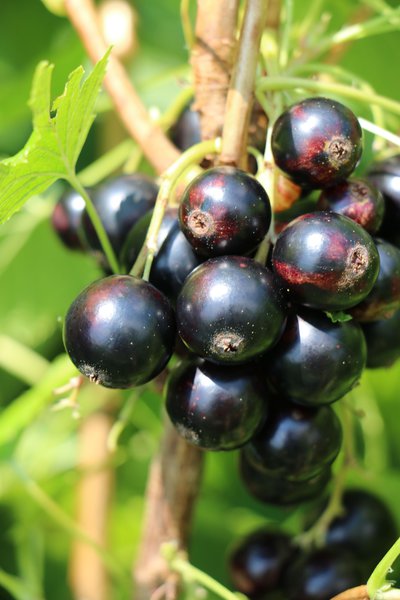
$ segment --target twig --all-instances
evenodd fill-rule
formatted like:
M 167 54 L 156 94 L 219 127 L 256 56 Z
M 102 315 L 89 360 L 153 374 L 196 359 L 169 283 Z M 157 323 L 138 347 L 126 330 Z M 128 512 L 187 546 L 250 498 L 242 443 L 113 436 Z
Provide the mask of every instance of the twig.
M 349 589 L 337 595 L 330 600 L 370 600 L 367 589 L 367 585 L 364 585 Z
M 86 471 L 81 480 L 78 489 L 78 514 L 77 521 L 81 529 L 101 546 L 105 546 L 106 531 L 113 477 L 111 469 L 104 468 L 108 458 L 107 440 L 112 424 L 111 420 L 107 415 L 97 413 L 90 416 L 83 425 L 79 433 L 79 466 Z M 108 600 L 108 587 L 107 574 L 103 562 L 96 552 L 85 543 L 77 539 L 74 543 L 72 551 L 70 567 L 70 583 L 76 599 L 95 600 Z
M 161 173 L 178 158 L 179 152 L 164 134 L 159 126 L 150 119 L 148 112 L 134 88 L 124 68 L 116 58 L 111 56 L 109 62 L 108 71 L 104 80 L 105 86 L 114 104 L 116 111 L 127 130 L 143 149 L 144 154 L 157 172 Z M 97 62 L 105 53 L 107 49 L 106 45 L 101 36 L 98 24 L 98 16 L 92 0 L 65 0 L 65 6 L 68 17 L 75 28 L 89 56 L 93 62 Z
M 200 115 L 202 137 L 203 141 L 221 136 L 225 115 L 226 98 L 234 59 L 236 44 L 236 31 L 239 0 L 198 0 L 198 4 L 195 32 L 196 39 L 191 58 L 196 94 L 196 100 L 193 108 L 198 111 Z
M 220 163 L 236 165 L 241 163 L 247 143 L 247 136 L 254 94 L 254 88 L 261 36 L 265 25 L 267 14 L 267 2 L 263 0 L 252 0 L 247 2 L 239 44 L 238 54 L 227 98 L 226 113 L 223 129 L 222 151 L 220 159 Z
M 172 587 L 174 578 L 171 573 L 165 560 L 160 553 L 160 548 L 163 543 L 174 540 L 180 550 L 186 548 L 189 532 L 194 503 L 198 493 L 202 472 L 203 454 L 195 447 L 189 446 L 185 440 L 178 435 L 168 419 L 166 419 L 164 436 L 159 454 L 152 464 L 146 494 L 147 502 L 143 529 L 144 533 L 142 543 L 134 572 L 135 581 L 137 585 L 134 596 L 135 600 L 148 600 L 167 580 Z M 178 584 L 175 580 L 175 591 Z

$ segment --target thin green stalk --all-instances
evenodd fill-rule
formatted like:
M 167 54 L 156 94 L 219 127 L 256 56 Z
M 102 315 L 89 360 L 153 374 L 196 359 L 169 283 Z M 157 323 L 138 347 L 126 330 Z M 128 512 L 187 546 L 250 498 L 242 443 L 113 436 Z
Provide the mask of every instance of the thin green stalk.
M 30 478 L 18 464 L 11 462 L 10 465 L 26 491 L 31 498 L 40 506 L 48 516 L 68 533 L 73 538 L 79 539 L 92 548 L 100 557 L 111 574 L 119 578 L 128 576 L 123 567 L 110 554 L 106 549 L 101 546 L 76 524 L 74 520 L 65 513 L 44 491 L 35 481 Z
M 94 205 L 90 197 L 78 178 L 74 173 L 69 178 L 69 182 L 74 189 L 82 196 L 85 201 L 87 212 L 95 230 L 110 267 L 114 273 L 119 273 L 119 266 L 115 254 L 100 218 Z
M 42 598 L 32 596 L 29 589 L 24 585 L 23 581 L 15 576 L 9 574 L 0 568 L 0 587 L 5 589 L 16 600 L 26 600 L 27 598 L 31 598 L 31 600 L 42 600 Z
M 157 248 L 157 238 L 164 214 L 166 208 L 172 191 L 179 177 L 186 171 L 198 163 L 207 155 L 217 153 L 221 151 L 221 139 L 217 138 L 218 139 L 201 142 L 191 147 L 185 152 L 167 169 L 162 177 L 161 183 L 153 213 L 144 244 L 141 249 L 137 259 L 130 272 L 132 276 L 139 276 L 143 273 L 143 279 L 148 280 L 152 264 Z
M 204 587 L 224 600 L 246 600 L 247 597 L 241 594 L 232 592 L 224 586 L 207 574 L 189 563 L 189 562 L 180 556 L 175 546 L 171 543 L 162 545 L 161 551 L 171 570 L 177 572 L 185 580 L 192 583 L 196 583 Z
M 82 185 L 86 187 L 95 185 L 118 169 L 129 157 L 137 146 L 132 139 L 127 139 L 122 142 L 104 154 L 84 169 L 78 173 L 78 177 Z
M 186 47 L 189 51 L 193 46 L 195 40 L 193 30 L 190 17 L 190 0 L 181 0 L 180 7 L 180 12 L 182 27 L 184 35 Z
M 306 36 L 312 28 L 316 21 L 320 19 L 323 5 L 325 2 L 325 0 L 313 0 L 307 8 L 306 14 L 303 20 L 300 24 L 297 33 L 298 38 L 301 40 Z
M 390 585 L 388 583 L 386 578 L 394 562 L 400 554 L 400 537 L 384 556 L 375 568 L 367 582 L 368 593 L 371 599 L 378 600 L 382 598 L 393 598 L 393 600 L 400 598 L 400 590 L 390 590 L 398 595 L 389 596 L 389 592 Z
M 397 145 L 395 146 L 400 146 L 400 136 L 397 135 L 361 117 L 358 118 L 358 119 L 362 128 L 367 131 L 388 141 L 392 144 Z
M 51 364 L 43 357 L 32 349 L 12 338 L 6 335 L 0 335 L 0 366 L 4 369 L 29 385 L 35 385 L 39 383 Z
M 281 31 L 279 49 L 279 65 L 282 70 L 285 70 L 289 60 L 290 38 L 292 30 L 293 20 L 293 0 L 285 0 L 284 5 L 284 11 L 281 10 Z
M 281 91 L 293 89 L 298 89 L 325 94 L 326 92 L 353 99 L 367 105 L 373 103 L 394 113 L 400 116 L 400 103 L 387 97 L 371 93 L 366 93 L 366 91 L 351 87 L 347 85 L 324 81 L 316 81 L 303 78 L 281 77 L 267 77 L 259 79 L 257 86 L 257 91 Z

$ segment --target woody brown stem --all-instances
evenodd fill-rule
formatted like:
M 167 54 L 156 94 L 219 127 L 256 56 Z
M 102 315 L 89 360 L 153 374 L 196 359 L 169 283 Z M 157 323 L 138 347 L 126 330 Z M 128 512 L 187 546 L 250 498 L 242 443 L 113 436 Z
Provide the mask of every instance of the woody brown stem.
M 151 120 L 147 111 L 131 82 L 126 71 L 116 57 L 110 56 L 107 73 L 104 80 L 104 84 L 113 102 L 116 112 L 123 123 L 126 129 L 142 148 L 144 154 L 157 172 L 161 173 L 178 158 L 179 152 L 165 135 L 160 127 L 155 122 Z M 77 32 L 91 60 L 95 63 L 102 58 L 107 51 L 107 47 L 101 35 L 98 22 L 98 16 L 93 0 L 65 0 L 65 9 L 70 20 Z
M 237 57 L 227 98 L 226 113 L 223 130 L 222 152 L 220 162 L 225 164 L 240 165 L 244 156 L 247 143 L 248 128 L 253 103 L 256 72 L 261 36 L 265 26 L 267 14 L 267 0 L 247 0 L 246 9 L 241 32 Z
M 195 33 L 195 43 L 192 51 L 191 62 L 193 69 L 195 92 L 195 100 L 194 109 L 198 111 L 200 115 L 202 139 L 206 140 L 221 136 L 225 115 L 226 98 L 235 55 L 237 19 L 238 14 L 239 0 L 198 0 Z
M 330 600 L 370 600 L 370 597 L 368 593 L 367 587 L 366 585 L 362 585 L 355 588 L 352 588 L 341 593 L 337 595 Z

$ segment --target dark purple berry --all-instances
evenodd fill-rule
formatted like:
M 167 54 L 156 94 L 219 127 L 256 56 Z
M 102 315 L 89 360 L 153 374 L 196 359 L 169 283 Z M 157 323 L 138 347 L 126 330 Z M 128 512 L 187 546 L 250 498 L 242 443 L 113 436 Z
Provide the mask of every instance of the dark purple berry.
M 275 271 L 285 283 L 296 301 L 311 307 L 331 311 L 345 310 L 361 302 L 370 293 L 379 271 L 379 254 L 371 236 L 359 225 L 347 217 L 335 213 L 325 212 L 314 212 L 299 217 L 292 221 L 277 238 L 273 253 L 273 266 Z
M 341 180 L 345 179 L 353 172 L 362 153 L 362 131 L 359 123 L 352 111 L 340 103 L 330 99 L 318 97 L 306 99 L 291 106 L 279 117 L 274 126 L 272 134 L 272 152 L 277 166 L 298 184 L 316 188 L 331 186 Z
M 187 278 L 177 301 L 177 320 L 179 334 L 189 349 L 202 357 L 217 363 L 245 363 L 264 352 L 279 339 L 285 320 L 285 313 L 278 288 L 273 274 L 252 259 L 232 256 L 211 259 L 196 268 Z
M 119 276 L 115 275 L 102 279 L 91 284 L 75 299 L 68 311 L 64 325 L 64 342 L 66 350 L 75 366 L 92 381 L 111 388 L 125 388 L 142 384 L 152 379 L 162 371 L 171 356 L 175 341 L 175 327 L 173 311 L 164 295 L 146 281 L 128 276 Z
M 310 407 L 302 406 L 280 398 L 274 398 L 269 404 L 269 411 L 268 418 L 262 429 L 242 450 L 247 459 L 255 467 L 270 476 L 293 481 L 303 481 L 317 476 L 324 468 L 329 466 L 336 458 L 340 449 L 342 440 L 342 430 L 340 422 L 337 416 L 330 406 Z
M 345 490 L 342 500 L 342 513 L 333 519 L 328 528 L 326 536 L 326 545 L 330 548 L 335 547 L 339 549 L 343 548 L 350 551 L 370 569 L 379 561 L 396 540 L 398 536 L 397 526 L 392 514 L 383 501 L 378 497 L 364 490 L 357 489 Z
M 195 268 L 201 264 L 204 260 L 195 253 L 192 247 L 183 234 L 176 220 L 158 251 L 153 261 L 149 281 L 166 295 L 174 306 L 178 296 L 187 277 Z
M 123 175 L 110 179 L 97 188 L 93 196 L 93 202 L 114 250 L 118 256 L 123 246 L 126 238 L 133 225 L 149 210 L 153 208 L 158 192 L 158 187 L 152 178 L 138 173 L 130 175 Z M 101 246 L 87 212 L 83 218 L 83 224 L 88 243 L 93 250 L 101 250 Z
M 268 380 L 274 390 L 280 395 L 286 395 L 292 400 L 301 404 L 314 406 L 334 402 L 350 391 L 359 380 L 366 363 L 366 346 L 361 327 L 354 320 L 333 323 L 330 318 L 319 312 L 303 309 L 299 314 L 290 316 L 282 336 L 275 348 L 267 355 L 265 361 Z
M 229 558 L 229 571 L 235 588 L 240 592 L 251 598 L 258 598 L 275 591 L 280 587 L 283 573 L 296 551 L 290 536 L 282 532 L 265 529 L 260 529 L 247 536 L 232 551 Z
M 367 346 L 367 368 L 378 368 L 391 366 L 394 362 L 400 358 L 400 310 L 397 310 L 392 317 L 368 323 L 363 323 L 362 326 Z
M 193 111 L 190 106 L 183 110 L 177 121 L 171 129 L 171 139 L 176 146 L 181 150 L 184 151 L 195 144 L 199 143 L 201 141 L 200 116 L 198 112 L 194 110 Z
M 168 382 L 166 398 L 166 407 L 168 415 L 178 431 L 188 442 L 207 450 L 231 450 L 239 447 L 246 443 L 262 425 L 267 414 L 267 395 L 266 386 L 254 368 L 243 366 L 234 368 L 204 363 L 185 362 L 173 371 Z
M 268 197 L 264 189 L 258 181 L 250 175 L 232 167 L 217 167 L 208 170 L 196 177 L 185 190 L 180 207 L 179 217 L 182 230 L 196 252 L 207 257 L 232 254 L 239 255 L 247 254 L 256 248 L 268 231 L 271 220 L 271 209 Z
M 331 471 L 330 467 L 323 468 L 317 475 L 305 481 L 292 481 L 284 478 L 272 477 L 254 466 L 248 459 L 243 448 L 240 452 L 240 473 L 241 479 L 247 491 L 255 498 L 261 502 L 273 504 L 279 506 L 287 506 L 299 504 L 320 497 L 331 479 Z
M 52 226 L 60 239 L 66 247 L 72 250 L 77 250 L 84 251 L 86 247 L 82 230 L 82 219 L 85 208 L 85 199 L 73 189 L 68 189 L 59 199 L 54 207 L 52 214 Z
M 359 321 L 368 322 L 391 317 L 400 307 L 400 249 L 386 241 L 377 238 L 375 241 L 378 251 L 380 260 L 380 267 L 378 277 L 368 296 L 359 304 L 354 307 L 350 310 L 350 314 Z
M 303 553 L 294 561 L 290 565 L 284 575 L 285 600 L 330 600 L 334 596 L 350 588 L 356 587 L 365 583 L 363 569 L 349 551 L 324 548 L 308 553 Z
M 368 179 L 380 190 L 383 195 L 385 204 L 385 213 L 382 225 L 378 233 L 379 236 L 400 247 L 400 154 L 389 159 L 374 163 L 370 168 L 368 172 Z
M 382 223 L 385 206 L 383 197 L 380 191 L 372 183 L 362 179 L 350 179 L 339 183 L 322 191 L 317 204 L 317 208 L 321 210 L 329 210 L 343 215 L 355 221 L 370 233 L 373 234 L 377 232 Z

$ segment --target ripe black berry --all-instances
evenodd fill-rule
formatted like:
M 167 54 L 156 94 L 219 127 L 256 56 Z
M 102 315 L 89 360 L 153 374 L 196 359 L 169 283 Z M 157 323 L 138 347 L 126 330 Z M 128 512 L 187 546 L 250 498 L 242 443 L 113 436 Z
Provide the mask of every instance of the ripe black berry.
M 379 271 L 379 254 L 371 236 L 359 225 L 347 217 L 335 213 L 323 212 L 315 212 L 303 215 L 292 221 L 277 238 L 272 257 L 274 270 L 282 279 L 297 301 L 308 306 L 330 311 L 345 310 L 362 301 L 370 293 Z
M 288 396 L 294 401 L 306 405 L 328 404 L 337 400 L 351 390 L 358 381 L 365 366 L 366 358 L 366 345 L 361 328 L 355 321 L 350 321 L 333 323 L 330 319 L 320 312 L 303 309 L 299 314 L 290 316 L 283 334 L 277 345 L 266 357 L 266 370 L 269 383 L 278 394 Z
M 360 179 L 350 179 L 339 183 L 322 191 L 317 204 L 317 208 L 321 210 L 329 210 L 343 215 L 355 221 L 370 233 L 372 234 L 377 232 L 382 223 L 385 206 L 383 197 L 380 191 L 370 182 Z
M 267 397 L 266 386 L 254 369 L 245 366 L 234 368 L 204 363 L 185 362 L 173 371 L 168 383 L 166 399 L 166 407 L 169 417 L 180 434 L 190 443 L 209 450 L 231 450 L 241 446 L 248 441 L 261 426 L 267 414 Z
M 375 239 L 375 243 L 378 250 L 380 261 L 380 267 L 378 277 L 368 295 L 362 302 L 351 309 L 350 312 L 356 320 L 365 322 L 374 321 L 392 316 L 396 310 L 400 309 L 400 249 L 386 241 L 379 239 Z
M 199 113 L 188 106 L 183 111 L 174 125 L 171 129 L 171 138 L 173 142 L 180 150 L 184 151 L 195 144 L 199 143 L 201 141 L 200 118 Z
M 244 172 L 232 167 L 217 167 L 208 170 L 198 176 L 190 183 L 183 196 L 179 216 L 182 230 L 196 252 L 209 257 L 221 255 L 234 254 L 238 255 L 247 254 L 256 248 L 268 231 L 271 220 L 271 209 L 268 197 L 264 189 L 256 179 Z
M 145 281 L 128 276 L 111 276 L 95 282 L 88 286 L 74 301 L 68 311 L 64 326 L 64 344 L 72 361 L 80 371 L 92 381 L 111 388 L 125 388 L 145 383 L 161 372 L 171 356 L 175 340 L 175 328 L 173 312 L 167 300 L 161 292 Z
M 364 573 L 362 567 L 350 553 L 342 549 L 338 550 L 327 548 L 323 548 L 307 554 L 302 554 L 294 561 L 290 565 L 284 574 L 284 583 L 285 599 L 290 600 L 327 600 L 347 589 L 355 587 L 365 583 Z
M 353 171 L 361 155 L 362 149 L 362 131 L 357 119 L 350 109 L 338 102 L 327 98 L 316 97 L 306 99 L 291 106 L 279 117 L 274 126 L 272 136 L 272 152 L 277 166 L 297 183 L 314 188 L 330 186 L 348 177 Z
M 400 309 L 392 317 L 368 323 L 363 323 L 362 327 L 367 346 L 367 368 L 371 368 L 390 367 L 400 356 Z
M 269 401 L 269 413 L 267 421 L 260 431 L 242 450 L 247 459 L 253 466 L 271 476 L 294 481 L 303 481 L 316 476 L 334 461 L 340 449 L 342 440 L 342 428 L 338 418 L 330 406 L 310 407 L 305 407 L 280 398 Z
M 400 247 L 400 155 L 372 164 L 368 172 L 368 179 L 380 190 L 383 195 L 385 203 L 385 213 L 382 225 L 378 233 L 379 236 Z
M 274 504 L 280 506 L 288 506 L 302 503 L 320 497 L 331 478 L 331 471 L 330 467 L 325 467 L 313 477 L 304 481 L 292 481 L 286 478 L 274 477 L 267 474 L 253 465 L 248 459 L 243 448 L 240 452 L 240 475 L 243 483 L 248 492 L 260 502 Z
M 139 173 L 131 175 L 122 175 L 108 180 L 96 190 L 93 196 L 93 202 L 116 254 L 120 253 L 128 233 L 141 216 L 153 208 L 158 192 L 158 186 L 150 177 Z M 93 250 L 101 250 L 101 246 L 87 212 L 83 218 L 83 224 L 88 243 Z
M 250 598 L 260 597 L 279 589 L 284 571 L 295 552 L 290 536 L 282 532 L 266 529 L 262 529 L 254 532 L 242 540 L 233 550 L 229 558 L 229 569 L 232 580 L 236 589 Z
M 77 193 L 74 189 L 68 189 L 59 199 L 54 207 L 52 214 L 52 224 L 53 228 L 58 235 L 60 239 L 66 247 L 72 250 L 85 250 L 86 246 L 84 240 L 82 228 L 82 219 L 85 209 L 85 202 L 81 195 Z
M 187 278 L 177 301 L 177 320 L 179 334 L 189 349 L 202 357 L 217 363 L 245 363 L 262 353 L 279 339 L 285 319 L 285 314 L 273 274 L 249 258 L 229 256 L 211 259 L 196 268 Z

